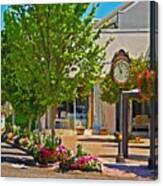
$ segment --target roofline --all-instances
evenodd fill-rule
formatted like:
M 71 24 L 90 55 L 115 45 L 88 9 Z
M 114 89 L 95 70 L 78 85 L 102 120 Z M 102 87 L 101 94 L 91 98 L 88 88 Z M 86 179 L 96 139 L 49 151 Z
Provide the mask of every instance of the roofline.
M 130 6 L 136 2 L 134 1 L 130 1 L 132 2 L 127 2 L 123 5 L 121 6 L 110 14 L 96 24 L 95 27 L 96 28 L 100 26 L 106 21 L 111 19 L 115 16 L 117 15 L 118 11 L 122 11 L 129 7 Z
M 108 33 L 112 34 L 117 33 L 149 33 L 150 31 L 150 29 L 102 29 L 101 33 Z

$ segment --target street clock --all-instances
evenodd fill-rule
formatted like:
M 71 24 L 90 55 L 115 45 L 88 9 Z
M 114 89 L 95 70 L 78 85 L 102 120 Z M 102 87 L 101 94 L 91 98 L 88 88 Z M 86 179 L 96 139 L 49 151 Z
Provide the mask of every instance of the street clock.
M 129 66 L 130 61 L 129 57 L 127 53 L 125 53 L 125 51 L 121 49 L 118 53 L 117 52 L 113 58 L 112 63 L 112 77 L 114 81 L 118 84 L 122 85 L 126 83 L 128 81 L 130 74 L 130 64 Z

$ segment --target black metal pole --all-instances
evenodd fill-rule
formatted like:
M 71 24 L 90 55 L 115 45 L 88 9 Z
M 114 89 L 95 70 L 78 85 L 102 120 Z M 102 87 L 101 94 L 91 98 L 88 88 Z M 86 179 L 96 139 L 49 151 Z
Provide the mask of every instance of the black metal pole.
M 119 103 L 120 107 L 119 122 L 119 131 L 122 136 L 122 139 L 118 139 L 118 154 L 116 158 L 116 162 L 123 162 L 125 161 L 124 157 L 124 153 L 123 142 L 122 143 L 123 139 L 123 94 L 121 90 L 120 101 L 120 105 Z
M 123 124 L 123 142 L 122 140 L 123 146 L 124 158 L 127 158 L 128 156 L 128 94 L 125 94 L 124 92 L 123 96 L 123 100 L 122 111 L 122 116 L 123 120 L 122 118 Z
M 158 134 L 157 129 L 158 129 L 157 124 L 158 126 L 157 117 L 158 113 L 157 112 L 157 102 L 158 104 L 157 97 L 158 99 L 157 92 L 157 82 L 156 85 L 156 95 L 153 97 L 152 98 L 150 104 L 150 154 L 149 163 L 149 167 L 153 169 L 157 168 L 157 138 Z M 157 26 L 158 5 L 156 2 L 152 1 L 150 3 L 150 68 L 153 70 L 157 70 L 157 57 L 158 53 L 157 48 Z

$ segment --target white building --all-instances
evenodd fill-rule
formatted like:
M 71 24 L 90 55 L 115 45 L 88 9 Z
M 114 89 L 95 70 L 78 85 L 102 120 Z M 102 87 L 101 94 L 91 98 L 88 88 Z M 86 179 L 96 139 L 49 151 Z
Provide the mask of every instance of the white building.
M 115 38 L 109 45 L 106 50 L 106 54 L 105 61 L 111 64 L 111 62 L 115 53 L 122 49 L 127 52 L 130 58 L 135 58 L 144 57 L 148 58 L 149 54 L 150 40 L 150 18 L 149 13 L 150 3 L 147 1 L 142 1 L 138 2 L 132 2 L 126 3 L 115 11 L 110 15 L 97 23 L 96 27 L 100 26 L 104 21 L 108 23 L 108 28 L 104 29 L 98 42 L 102 45 L 111 37 Z M 119 119 L 118 106 L 114 105 L 110 105 L 101 101 L 101 100 L 96 98 L 96 96 L 100 96 L 97 92 L 97 86 L 95 89 L 95 104 L 99 109 L 95 108 L 95 114 L 98 119 L 97 123 L 107 128 L 109 132 L 115 132 L 118 128 L 119 123 Z M 148 114 L 148 110 L 146 109 L 146 105 L 135 103 L 134 102 L 132 107 L 133 113 L 132 117 L 134 117 L 138 114 Z

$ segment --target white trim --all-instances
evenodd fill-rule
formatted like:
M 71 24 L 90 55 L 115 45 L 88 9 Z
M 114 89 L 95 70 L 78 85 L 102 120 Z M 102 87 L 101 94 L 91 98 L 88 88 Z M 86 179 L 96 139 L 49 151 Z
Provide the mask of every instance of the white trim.
M 118 14 L 123 14 L 123 13 L 126 13 L 127 11 L 134 7 L 135 5 L 142 1 L 137 1 L 132 4 L 123 10 L 118 11 Z M 143 2 L 143 1 L 142 2 Z
M 128 33 L 126 34 L 131 33 L 150 33 L 150 29 L 143 29 L 139 28 L 141 29 L 104 29 L 103 28 L 102 33 Z

